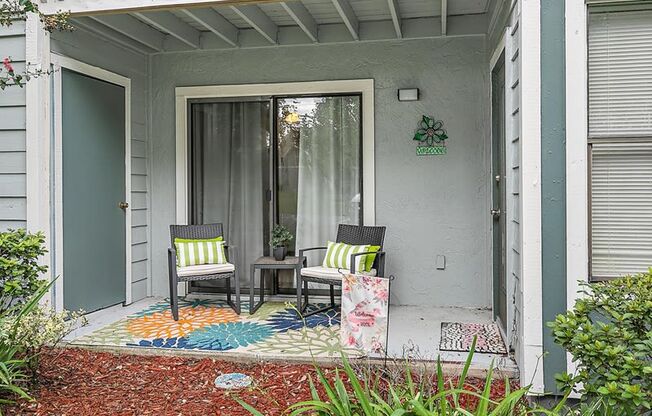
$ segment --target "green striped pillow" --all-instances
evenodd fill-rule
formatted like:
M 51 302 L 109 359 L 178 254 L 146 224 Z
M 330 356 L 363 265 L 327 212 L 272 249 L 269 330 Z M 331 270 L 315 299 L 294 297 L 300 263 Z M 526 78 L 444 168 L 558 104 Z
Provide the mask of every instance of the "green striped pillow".
M 323 262 L 323 267 L 332 268 L 340 268 L 349 270 L 351 269 L 350 260 L 351 262 L 350 256 L 353 254 L 369 251 L 369 245 L 350 245 L 343 243 L 329 242 L 328 243 L 326 255 Z M 355 258 L 355 270 L 362 273 L 365 269 L 366 261 L 366 256 L 362 255 Z
M 227 261 L 224 246 L 224 242 L 222 237 L 218 237 L 213 239 L 206 239 L 196 240 L 175 238 L 174 242 L 177 256 L 177 266 L 182 267 L 206 264 L 225 264 Z

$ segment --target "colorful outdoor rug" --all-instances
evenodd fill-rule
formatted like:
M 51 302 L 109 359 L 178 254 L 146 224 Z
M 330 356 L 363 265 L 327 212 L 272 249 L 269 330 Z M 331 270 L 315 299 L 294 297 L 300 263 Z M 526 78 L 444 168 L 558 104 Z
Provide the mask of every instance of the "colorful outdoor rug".
M 161 301 L 143 310 L 72 341 L 71 344 L 102 346 L 133 346 L 172 349 L 244 352 L 259 356 L 288 356 L 340 357 L 342 350 L 340 343 L 340 310 L 330 310 L 301 319 L 292 305 L 279 302 L 268 302 L 262 305 L 254 315 L 248 315 L 248 302 L 241 303 L 243 312 L 239 317 L 224 301 L 218 300 L 195 299 L 191 300 L 180 299 L 178 321 L 173 321 L 168 301 Z M 348 347 L 344 352 L 350 355 L 360 355 L 359 351 Z M 309 309 L 322 307 L 326 305 L 311 305 Z
M 470 351 L 474 337 L 477 336 L 475 351 L 481 353 L 507 354 L 507 349 L 500 333 L 499 327 L 495 324 L 464 323 L 458 322 L 442 322 L 441 327 L 441 337 L 439 349 L 442 351 Z

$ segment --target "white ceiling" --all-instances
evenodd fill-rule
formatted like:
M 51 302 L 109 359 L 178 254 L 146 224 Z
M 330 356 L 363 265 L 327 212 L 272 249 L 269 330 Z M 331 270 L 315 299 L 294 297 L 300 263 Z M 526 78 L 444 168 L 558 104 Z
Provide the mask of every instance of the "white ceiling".
M 314 42 L 321 43 L 366 40 L 382 40 L 396 38 L 420 38 L 437 36 L 479 34 L 486 33 L 486 19 L 489 0 L 266 0 L 255 4 L 218 6 L 200 9 L 179 9 L 147 11 L 103 17 L 99 16 L 81 17 L 77 19 L 79 26 L 120 43 L 124 46 L 146 53 L 180 50 L 184 46 L 191 49 L 206 48 L 222 48 L 212 40 L 221 38 L 226 41 L 228 47 L 248 47 L 271 46 L 284 44 L 291 45 Z M 446 18 L 442 18 L 442 2 L 446 2 Z M 393 15 L 390 9 L 392 3 L 397 5 L 397 13 Z M 295 13 L 294 17 L 289 14 L 290 9 Z
M 387 0 L 348 0 L 359 21 L 377 21 L 390 20 L 391 16 Z M 398 0 L 399 10 L 402 18 L 407 19 L 427 17 L 437 17 L 441 15 L 441 0 Z M 341 23 L 341 18 L 333 4 L 332 0 L 292 0 L 303 4 L 318 24 L 332 24 Z M 481 14 L 486 12 L 488 0 L 448 0 L 448 16 L 475 14 Z M 273 3 L 266 2 L 257 5 L 277 26 L 292 26 L 297 25 L 279 3 Z M 240 29 L 250 28 L 250 25 L 228 6 L 222 6 L 212 8 Z M 206 29 L 194 21 L 181 11 L 172 10 L 175 15 L 198 30 L 205 31 Z

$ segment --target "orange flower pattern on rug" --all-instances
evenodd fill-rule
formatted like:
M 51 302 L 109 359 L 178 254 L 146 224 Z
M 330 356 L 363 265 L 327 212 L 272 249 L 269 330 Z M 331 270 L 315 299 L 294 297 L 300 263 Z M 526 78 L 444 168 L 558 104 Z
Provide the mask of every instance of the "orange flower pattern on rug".
M 239 316 L 230 308 L 200 307 L 184 307 L 179 309 L 179 321 L 174 321 L 170 310 L 159 312 L 129 320 L 127 328 L 130 333 L 136 336 L 144 338 L 165 338 L 182 337 L 195 330 L 209 325 L 240 321 Z

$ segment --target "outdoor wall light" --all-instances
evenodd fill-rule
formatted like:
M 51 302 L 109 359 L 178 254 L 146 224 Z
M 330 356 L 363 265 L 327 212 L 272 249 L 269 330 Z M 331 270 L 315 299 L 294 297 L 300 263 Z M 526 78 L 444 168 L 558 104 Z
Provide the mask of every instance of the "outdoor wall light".
M 398 100 L 402 102 L 405 101 L 418 101 L 420 96 L 420 92 L 418 88 L 415 88 L 411 89 L 399 89 L 398 92 Z

